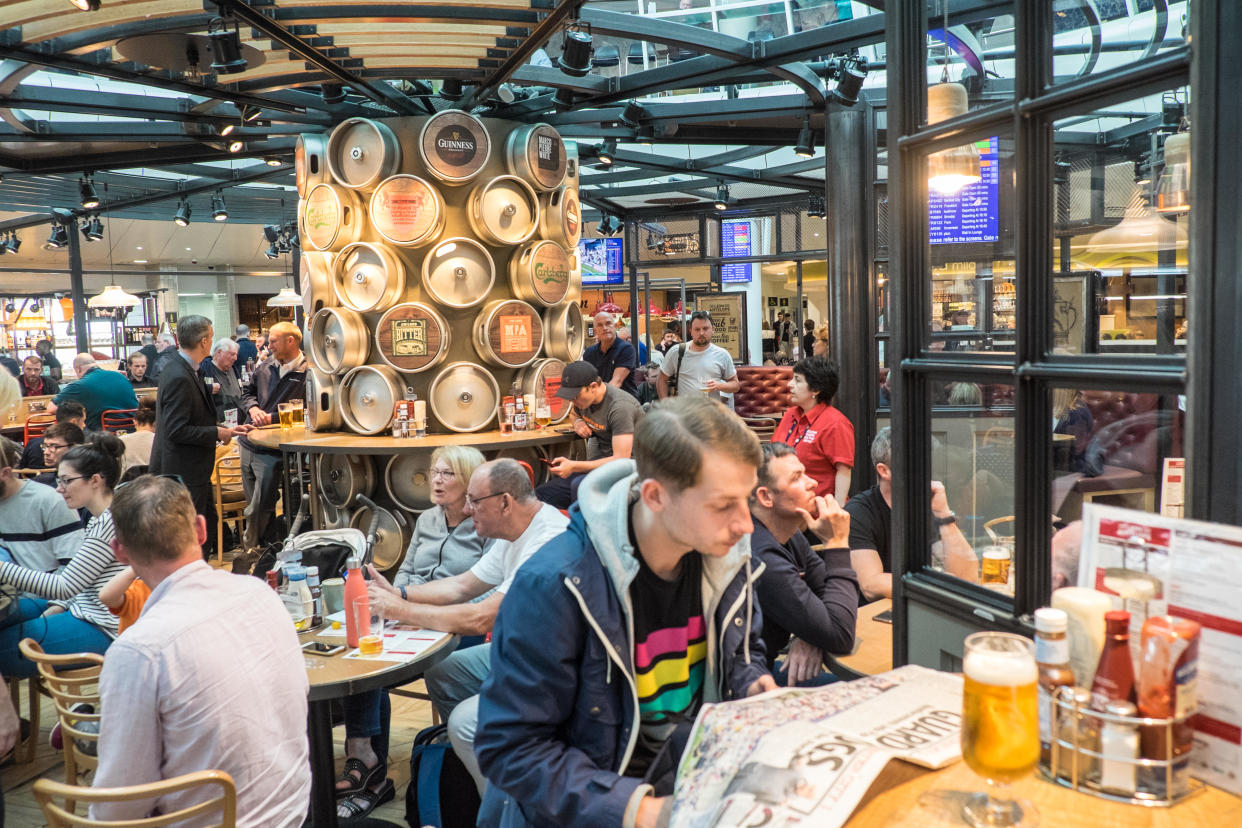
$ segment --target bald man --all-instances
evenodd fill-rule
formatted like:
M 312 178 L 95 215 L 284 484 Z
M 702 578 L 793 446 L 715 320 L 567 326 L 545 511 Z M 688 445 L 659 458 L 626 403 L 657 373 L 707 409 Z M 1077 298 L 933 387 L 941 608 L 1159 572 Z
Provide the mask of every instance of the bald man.
M 627 392 L 637 398 L 638 390 L 633 374 L 637 367 L 637 355 L 633 345 L 617 336 L 617 317 L 608 311 L 601 311 L 594 316 L 594 334 L 598 343 L 586 349 L 581 359 L 594 366 L 603 380 L 607 383 Z

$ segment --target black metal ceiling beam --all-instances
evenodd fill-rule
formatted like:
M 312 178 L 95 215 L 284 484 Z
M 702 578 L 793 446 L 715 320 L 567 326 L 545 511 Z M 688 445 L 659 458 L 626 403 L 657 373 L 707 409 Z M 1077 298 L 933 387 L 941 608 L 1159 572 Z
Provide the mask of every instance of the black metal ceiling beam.
M 250 173 L 236 175 L 225 183 L 215 179 L 198 179 L 180 183 L 171 190 L 164 190 L 104 203 L 90 210 L 79 207 L 69 208 L 52 208 L 61 213 L 70 213 L 75 217 L 97 214 L 113 215 L 118 211 L 175 198 L 187 197 L 195 194 L 234 186 L 287 174 L 293 170 L 290 166 L 267 168 Z M 28 228 L 59 221 L 62 216 L 49 212 L 0 221 L 0 232 Z
M 750 169 L 725 165 L 706 167 L 693 161 L 685 161 L 648 154 L 619 150 L 615 153 L 616 163 L 673 173 L 684 173 L 708 175 L 724 181 L 754 183 L 762 183 L 799 189 L 808 187 L 808 181 L 779 175 L 772 175 L 770 171 L 758 169 Z
M 188 134 L 181 124 L 162 122 L 99 122 L 87 124 L 76 122 L 53 123 L 40 120 L 27 122 L 31 131 L 0 129 L 0 142 L 26 143 L 71 142 L 79 143 L 100 142 L 152 143 L 199 143 L 225 140 L 210 134 Z M 297 124 L 288 127 L 240 128 L 231 133 L 228 140 L 265 140 L 269 137 L 301 134 L 304 129 Z
M 33 174 L 45 174 L 65 172 L 77 172 L 85 169 L 100 170 L 160 167 L 165 164 L 223 160 L 283 154 L 292 151 L 294 140 L 279 139 L 265 142 L 263 146 L 252 146 L 234 153 L 204 145 L 174 145 L 152 149 L 131 150 L 43 159 L 0 154 L 0 164 L 18 171 Z
M 518 68 L 522 66 L 537 49 L 541 48 L 562 25 L 566 19 L 576 16 L 585 0 L 560 0 L 540 21 L 531 32 L 496 70 L 479 85 L 471 87 L 458 103 L 459 108 L 468 111 L 481 100 L 485 100 L 491 93 L 508 80 Z
M 349 70 L 342 68 L 339 64 L 291 33 L 281 24 L 262 14 L 242 0 L 213 0 L 219 8 L 256 29 L 296 54 L 304 60 L 382 106 L 388 107 L 400 115 L 413 115 L 426 114 L 412 100 L 385 83 L 372 84 Z

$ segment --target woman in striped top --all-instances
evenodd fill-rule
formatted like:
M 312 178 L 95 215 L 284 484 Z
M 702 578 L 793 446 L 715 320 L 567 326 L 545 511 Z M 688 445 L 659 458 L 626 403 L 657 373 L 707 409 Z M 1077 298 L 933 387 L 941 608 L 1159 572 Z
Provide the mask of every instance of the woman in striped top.
M 0 555 L 0 580 L 25 593 L 20 599 L 18 610 L 0 625 L 0 673 L 8 677 L 30 676 L 35 672 L 35 665 L 20 656 L 17 643 L 27 636 L 39 642 L 46 653 L 63 654 L 82 652 L 104 653 L 117 633 L 117 620 L 98 599 L 98 591 L 125 566 L 116 561 L 112 547 L 114 532 L 110 509 L 114 488 L 118 481 L 124 446 L 113 434 L 94 434 L 89 442 L 73 447 L 60 461 L 56 486 L 71 509 L 87 508 L 91 515 L 82 545 L 62 571 L 49 573 L 22 567 Z

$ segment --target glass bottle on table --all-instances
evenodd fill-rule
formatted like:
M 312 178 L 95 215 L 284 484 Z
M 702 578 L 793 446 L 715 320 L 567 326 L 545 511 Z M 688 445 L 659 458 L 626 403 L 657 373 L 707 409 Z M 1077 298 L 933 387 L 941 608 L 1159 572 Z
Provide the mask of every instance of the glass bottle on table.
M 1109 701 L 1136 702 L 1135 676 L 1129 643 L 1130 639 L 1129 628 L 1131 614 L 1123 610 L 1113 610 L 1105 614 L 1106 631 L 1104 644 L 1091 688 L 1093 708 L 1102 712 Z
M 1053 736 L 1053 703 L 1059 687 L 1073 687 L 1075 683 L 1074 674 L 1070 666 L 1069 643 L 1067 637 L 1068 617 L 1064 611 L 1051 608 L 1040 608 L 1034 613 L 1036 630 L 1035 651 L 1039 675 L 1038 689 L 1039 723 L 1041 752 L 1040 767 L 1048 770 L 1050 764 Z

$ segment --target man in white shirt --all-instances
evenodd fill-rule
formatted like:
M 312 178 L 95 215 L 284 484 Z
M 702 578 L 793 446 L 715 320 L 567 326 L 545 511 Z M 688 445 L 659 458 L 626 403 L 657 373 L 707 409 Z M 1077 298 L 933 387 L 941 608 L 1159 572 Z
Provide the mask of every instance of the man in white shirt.
M 210 768 L 228 773 L 236 784 L 238 828 L 299 828 L 306 816 L 311 782 L 306 724 L 308 681 L 296 632 L 279 598 L 260 580 L 214 570 L 202 560 L 201 547 L 207 530 L 185 487 L 169 479 L 145 475 L 118 489 L 111 508 L 116 534 L 114 546 L 117 561 L 130 565 L 152 591 L 137 622 L 110 646 L 100 680 L 102 714 L 95 787 L 133 786 Z M 207 797 L 190 791 L 161 798 L 91 806 L 91 818 L 98 820 L 132 819 L 186 807 Z
M 502 458 L 480 465 L 471 476 L 466 493 L 466 512 L 473 517 L 476 532 L 482 537 L 496 539 L 486 554 L 468 571 L 457 576 L 397 590 L 372 569 L 373 580 L 369 588 L 372 604 L 384 607 L 386 617 L 417 626 L 464 635 L 489 634 L 502 601 L 519 567 L 536 551 L 567 528 L 569 520 L 554 507 L 537 500 L 527 471 L 513 459 Z M 454 746 L 481 788 L 482 780 L 470 748 L 463 751 L 461 744 L 472 743 L 477 707 L 470 703 L 467 716 L 453 713 L 460 703 L 476 695 L 490 670 L 490 642 L 458 650 L 425 674 L 426 685 L 433 704 L 448 723 Z M 490 592 L 483 600 L 473 601 Z
M 723 402 L 731 407 L 732 395 L 738 391 L 740 384 L 733 361 L 727 350 L 711 343 L 715 328 L 708 313 L 698 310 L 692 316 L 690 326 L 691 342 L 669 349 L 657 379 L 657 393 L 662 400 L 672 393 L 679 395 L 705 392 L 712 398 Z M 669 380 L 676 375 L 675 387 Z

